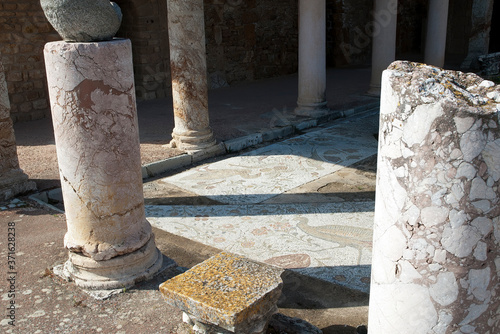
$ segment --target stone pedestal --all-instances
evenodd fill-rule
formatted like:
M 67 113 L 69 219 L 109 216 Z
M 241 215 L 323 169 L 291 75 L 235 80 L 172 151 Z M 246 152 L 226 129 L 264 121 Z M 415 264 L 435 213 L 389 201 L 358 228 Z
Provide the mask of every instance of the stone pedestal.
M 297 107 L 294 112 L 299 115 L 310 116 L 320 116 L 327 113 L 326 88 L 326 5 L 325 0 L 299 0 L 299 44 L 298 87 L 298 96 Z
M 44 51 L 56 144 L 68 230 L 65 237 L 65 245 L 70 251 L 69 260 L 66 264 L 66 270 L 80 287 L 93 289 L 109 289 L 129 286 L 156 273 L 162 265 L 162 254 L 156 249 L 150 224 L 145 217 L 142 184 L 142 179 L 131 47 L 130 40 L 117 39 L 109 42 L 83 43 L 54 42 L 47 44 Z
M 378 166 L 371 287 L 369 310 L 369 331 L 373 333 L 500 333 L 499 300 L 500 292 L 500 128 L 499 119 L 500 87 L 475 75 L 443 70 L 425 65 L 406 62 L 395 62 L 384 72 L 382 84 Z
M 4 70 L 0 55 L 0 201 L 5 201 L 19 194 L 36 189 L 35 183 L 28 180 L 28 176 L 20 169 L 18 159 L 15 139 L 12 121 L 10 117 L 10 104 Z
M 183 312 L 183 320 L 193 326 L 194 331 L 199 334 L 220 334 L 224 333 L 251 334 L 265 334 L 271 317 L 279 310 L 276 305 L 281 293 L 283 283 L 280 277 L 282 270 L 266 265 L 256 263 L 242 257 L 229 253 L 223 252 L 198 265 L 183 274 L 165 282 L 160 286 L 160 290 L 167 303 L 180 308 Z
M 170 58 L 172 81 L 172 89 L 174 109 L 174 121 L 175 125 L 172 136 L 171 146 L 188 151 L 200 151 L 214 146 L 216 142 L 209 124 L 208 99 L 208 82 L 207 73 L 203 0 L 168 0 L 168 20 L 170 51 Z
M 448 16 L 449 0 L 429 0 L 428 20 L 424 62 L 427 64 L 442 67 L 444 66 L 445 57 Z
M 379 28 L 374 30 L 372 44 L 373 42 L 372 53 L 372 69 L 370 85 L 368 94 L 376 96 L 380 95 L 382 72 L 395 60 L 396 46 L 397 18 L 397 12 L 398 0 L 375 0 L 374 11 L 373 16 L 374 26 Z

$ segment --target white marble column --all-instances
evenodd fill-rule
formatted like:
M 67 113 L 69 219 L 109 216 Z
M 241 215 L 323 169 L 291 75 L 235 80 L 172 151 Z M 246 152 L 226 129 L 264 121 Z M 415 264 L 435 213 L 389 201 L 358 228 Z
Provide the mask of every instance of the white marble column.
M 446 46 L 446 41 L 448 22 L 448 18 L 449 0 L 429 0 L 428 17 L 426 40 L 424 62 L 427 64 L 440 67 L 444 66 Z
M 325 0 L 299 0 L 299 44 L 298 87 L 298 97 L 297 106 L 295 113 L 299 115 L 310 116 L 319 116 L 327 113 L 326 88 L 326 5 Z
M 208 82 L 207 73 L 203 0 L 168 0 L 168 20 L 170 51 L 170 60 L 172 79 L 172 89 L 174 109 L 174 121 L 175 125 L 172 136 L 171 146 L 188 151 L 200 151 L 207 150 L 217 144 L 209 124 L 208 99 Z
M 35 183 L 28 180 L 28 176 L 20 169 L 18 160 L 17 151 L 12 121 L 10 117 L 10 104 L 5 76 L 4 69 L 0 53 L 0 201 L 7 200 L 19 194 L 36 189 Z
M 395 60 L 396 52 L 397 13 L 398 0 L 375 0 L 373 18 L 374 30 L 372 52 L 372 71 L 369 91 L 368 94 L 376 96 L 380 95 L 382 72 Z
M 382 81 L 380 127 L 370 300 L 368 325 L 370 333 L 411 333 L 415 334 L 476 333 L 500 333 L 499 300 L 500 292 L 500 127 L 499 119 L 500 87 L 473 74 L 442 70 L 428 65 L 406 62 L 395 62 L 384 72 Z
M 156 273 L 162 265 L 162 255 L 156 247 L 150 224 L 145 217 L 142 183 L 140 152 L 133 71 L 131 43 L 123 38 L 105 42 L 81 43 L 54 42 L 46 44 L 44 52 L 58 159 L 68 231 L 65 237 L 65 246 L 69 251 L 69 259 L 65 266 L 67 272 L 78 286 L 93 289 L 109 289 L 129 286 Z

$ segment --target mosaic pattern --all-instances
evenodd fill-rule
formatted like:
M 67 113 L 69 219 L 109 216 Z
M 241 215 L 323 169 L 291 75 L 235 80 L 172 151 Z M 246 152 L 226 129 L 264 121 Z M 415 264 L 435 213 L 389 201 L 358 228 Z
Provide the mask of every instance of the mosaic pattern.
M 373 113 L 349 119 L 327 128 L 313 130 L 303 135 L 264 147 L 248 153 L 209 164 L 166 178 L 162 181 L 203 197 L 207 197 L 224 205 L 190 206 L 146 206 L 146 214 L 152 225 L 163 230 L 221 249 L 284 268 L 292 269 L 304 274 L 366 292 L 369 291 L 374 202 L 263 204 L 264 201 L 338 171 L 377 153 L 377 141 L 374 134 L 378 133 L 378 113 Z
M 345 122 L 329 128 L 316 131 L 259 149 L 246 154 L 199 167 L 164 179 L 165 181 L 187 190 L 223 203 L 232 204 L 250 204 L 259 203 L 296 187 L 337 171 L 372 155 L 377 152 L 377 142 L 374 136 L 378 129 L 372 117 L 361 120 L 364 126 L 355 128 L 353 124 Z
M 146 213 L 151 224 L 160 229 L 221 249 L 284 268 L 296 269 L 301 273 L 355 288 L 362 291 L 368 291 L 371 259 L 371 242 L 374 202 L 357 203 L 295 204 L 263 205 L 178 206 L 146 206 Z M 355 273 L 348 269 L 358 268 Z

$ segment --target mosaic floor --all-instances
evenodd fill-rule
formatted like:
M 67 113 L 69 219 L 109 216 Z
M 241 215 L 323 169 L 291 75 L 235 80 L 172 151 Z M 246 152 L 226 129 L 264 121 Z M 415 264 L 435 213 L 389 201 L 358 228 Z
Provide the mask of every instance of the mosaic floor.
M 369 288 L 372 231 L 374 202 L 312 203 L 297 203 L 269 204 L 265 202 L 286 192 L 322 178 L 377 153 L 377 143 L 374 134 L 378 132 L 378 113 L 372 113 L 347 120 L 327 128 L 314 130 L 303 135 L 264 147 L 245 154 L 198 167 L 162 180 L 192 193 L 217 201 L 221 205 L 187 206 L 147 205 L 146 210 L 147 216 L 152 225 L 163 230 L 212 246 L 285 268 L 293 269 L 305 274 L 367 292 Z

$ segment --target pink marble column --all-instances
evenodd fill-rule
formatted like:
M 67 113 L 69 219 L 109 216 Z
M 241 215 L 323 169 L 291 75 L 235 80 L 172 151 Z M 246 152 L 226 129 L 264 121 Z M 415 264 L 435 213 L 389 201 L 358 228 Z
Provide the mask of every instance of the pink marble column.
M 299 115 L 310 116 L 321 116 L 328 112 L 326 97 L 326 5 L 325 0 L 299 0 L 299 55 L 298 78 L 298 94 L 297 107 L 294 112 Z
M 175 125 L 172 135 L 171 146 L 188 151 L 203 151 L 215 146 L 216 142 L 209 124 L 208 99 L 208 86 L 205 39 L 204 14 L 203 0 L 168 0 L 168 19 L 173 102 L 174 106 L 174 119 Z
M 382 85 L 378 164 L 372 266 L 372 276 L 369 307 L 369 332 L 374 333 L 437 333 L 500 333 L 500 147 L 500 87 L 473 74 L 442 70 L 428 65 L 406 62 L 395 62 L 383 74 Z
M 130 40 L 116 39 L 108 42 L 82 43 L 52 42 L 47 44 L 44 51 L 56 144 L 68 230 L 65 237 L 65 246 L 69 251 L 69 259 L 65 266 L 67 272 L 79 286 L 92 289 L 108 289 L 129 286 L 156 273 L 162 265 L 162 255 L 156 247 L 150 224 L 145 218 L 140 155 L 131 45 Z
M 368 94 L 376 96 L 380 95 L 382 72 L 395 60 L 396 52 L 397 13 L 398 1 L 396 0 L 375 0 L 374 12 L 373 13 L 374 26 L 379 29 L 374 29 L 372 53 L 372 71 L 369 91 Z
M 442 67 L 444 66 L 446 46 L 446 41 L 448 22 L 448 18 L 449 0 L 429 0 L 427 33 L 425 51 L 425 57 L 424 62 L 427 64 Z
M 20 169 L 18 160 L 17 151 L 12 121 L 10 117 L 10 103 L 3 65 L 0 53 L 0 201 L 5 201 L 19 194 L 36 189 L 35 183 L 28 180 L 28 176 Z

